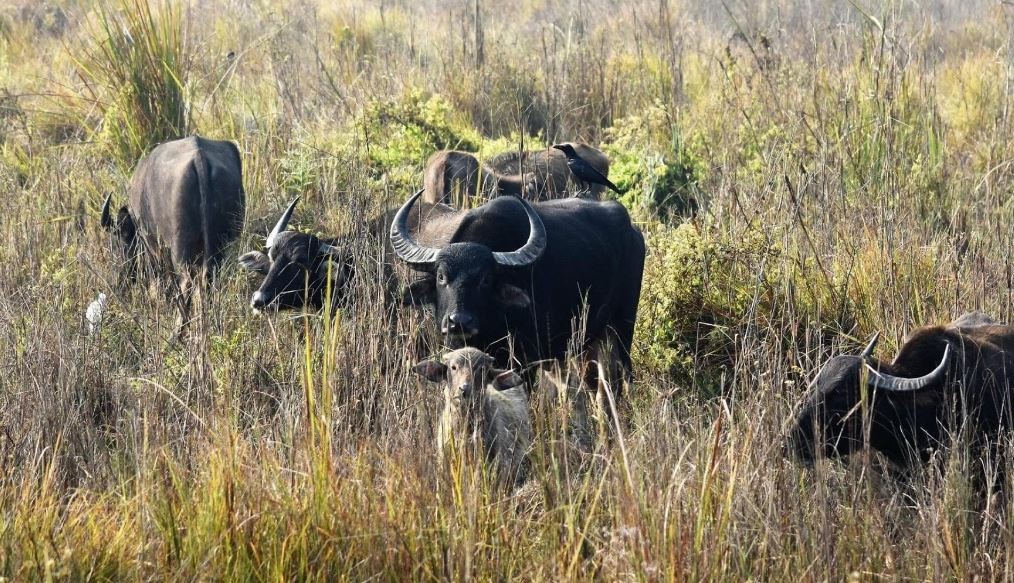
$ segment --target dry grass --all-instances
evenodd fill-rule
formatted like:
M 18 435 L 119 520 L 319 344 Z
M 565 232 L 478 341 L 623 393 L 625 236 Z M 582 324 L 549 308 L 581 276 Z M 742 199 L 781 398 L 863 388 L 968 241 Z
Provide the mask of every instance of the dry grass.
M 181 7 L 173 20 L 160 3 L 63 0 L 39 7 L 30 1 L 0 8 L 0 505 L 0 579 L 533 579 L 675 580 L 1010 579 L 1014 574 L 1011 502 L 996 497 L 978 512 L 956 455 L 944 477 L 931 469 L 897 481 L 871 456 L 804 469 L 781 456 L 783 426 L 821 361 L 882 329 L 887 353 L 919 324 L 942 322 L 974 308 L 1014 321 L 1014 126 L 1012 122 L 1014 7 L 977 0 L 960 4 L 735 2 L 521 2 L 507 8 L 486 2 L 200 2 Z M 559 407 L 539 401 L 533 483 L 508 497 L 471 465 L 440 466 L 430 446 L 440 396 L 407 372 L 406 341 L 419 321 L 410 313 L 383 309 L 374 280 L 363 281 L 352 305 L 331 321 L 318 315 L 252 318 L 245 304 L 256 283 L 230 264 L 217 280 L 203 319 L 184 342 L 175 339 L 173 305 L 154 289 L 118 289 L 116 257 L 96 223 L 103 194 L 122 191 L 130 164 L 116 161 L 173 123 L 241 145 L 248 196 L 247 228 L 236 249 L 257 248 L 281 206 L 296 192 L 305 195 L 296 223 L 325 233 L 360 232 L 369 216 L 406 196 L 431 149 L 465 142 L 485 153 L 541 142 L 605 139 L 637 188 L 652 188 L 644 169 L 691 163 L 702 212 L 684 225 L 663 225 L 640 207 L 633 209 L 649 238 L 645 320 L 636 340 L 638 372 L 621 438 L 583 457 L 563 442 Z M 173 104 L 132 89 L 126 102 L 116 79 L 132 70 L 127 53 L 149 74 L 136 87 L 159 84 Z M 109 319 L 97 337 L 86 334 L 83 310 L 100 290 L 110 295 Z M 108 131 L 115 116 L 139 123 Z M 158 68 L 158 55 L 186 58 Z

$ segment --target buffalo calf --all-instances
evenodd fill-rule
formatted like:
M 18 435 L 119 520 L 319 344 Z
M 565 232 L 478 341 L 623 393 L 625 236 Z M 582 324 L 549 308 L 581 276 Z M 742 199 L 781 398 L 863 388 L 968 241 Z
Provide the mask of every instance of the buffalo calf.
M 453 442 L 454 446 L 475 445 L 481 448 L 486 460 L 496 468 L 498 478 L 502 483 L 518 486 L 525 481 L 528 471 L 527 453 L 531 445 L 532 429 L 526 394 L 521 377 L 513 371 L 497 369 L 492 357 L 475 348 L 462 348 L 446 354 L 443 358 L 426 360 L 415 365 L 414 371 L 430 381 L 444 384 L 444 409 L 438 429 L 438 446 L 441 452 Z

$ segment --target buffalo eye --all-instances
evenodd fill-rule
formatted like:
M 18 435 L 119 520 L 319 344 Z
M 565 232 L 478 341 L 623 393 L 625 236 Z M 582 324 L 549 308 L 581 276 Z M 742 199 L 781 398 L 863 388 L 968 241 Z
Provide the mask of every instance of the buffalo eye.
M 480 286 L 486 288 L 491 287 L 493 283 L 493 279 L 492 275 L 487 273 L 483 275 L 480 281 Z
M 447 283 L 447 277 L 445 272 L 441 270 L 442 271 L 438 271 L 436 278 L 437 283 L 441 285 L 446 285 Z
M 458 365 L 456 364 L 452 364 L 451 366 L 451 370 L 453 371 L 457 371 L 458 369 Z

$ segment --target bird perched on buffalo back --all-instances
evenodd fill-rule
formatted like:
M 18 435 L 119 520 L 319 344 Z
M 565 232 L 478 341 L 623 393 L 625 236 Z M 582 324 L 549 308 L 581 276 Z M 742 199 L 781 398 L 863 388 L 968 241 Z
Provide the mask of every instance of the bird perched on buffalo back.
M 572 174 L 580 181 L 588 185 L 593 184 L 597 184 L 605 186 L 618 194 L 622 194 L 620 190 L 605 176 L 585 160 L 579 156 L 572 145 L 568 144 L 558 144 L 551 147 L 563 152 L 567 159 L 568 166 Z

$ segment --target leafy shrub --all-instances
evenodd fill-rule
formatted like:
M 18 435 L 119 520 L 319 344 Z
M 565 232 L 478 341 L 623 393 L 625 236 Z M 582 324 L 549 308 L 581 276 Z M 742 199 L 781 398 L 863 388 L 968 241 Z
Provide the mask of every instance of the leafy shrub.
M 367 144 L 367 159 L 374 178 L 379 179 L 386 174 L 389 182 L 401 187 L 410 188 L 418 184 L 421 171 L 429 155 L 434 151 L 444 149 L 478 151 L 482 138 L 469 124 L 464 115 L 457 111 L 446 99 L 439 95 L 431 95 L 419 90 L 410 90 L 398 99 L 390 100 L 376 100 L 367 105 L 356 132 Z
M 675 124 L 664 107 L 658 105 L 647 109 L 644 113 L 623 118 L 606 131 L 609 140 L 603 148 L 611 160 L 610 179 L 624 194 L 618 199 L 639 218 L 656 217 L 668 223 L 674 216 L 690 216 L 697 213 L 701 194 L 698 186 L 699 162 L 685 145 L 679 126 Z
M 718 366 L 730 362 L 734 348 L 735 328 L 749 319 L 747 312 L 758 293 L 769 288 L 766 280 L 758 282 L 759 267 L 765 258 L 775 253 L 759 231 L 738 239 L 717 239 L 703 233 L 691 222 L 675 226 L 659 226 L 646 234 L 649 252 L 646 262 L 635 340 L 635 356 L 641 366 L 658 374 L 671 375 L 684 382 L 698 376 L 698 384 L 709 384 L 708 373 L 719 373 L 717 367 L 703 370 L 695 368 L 695 356 Z

